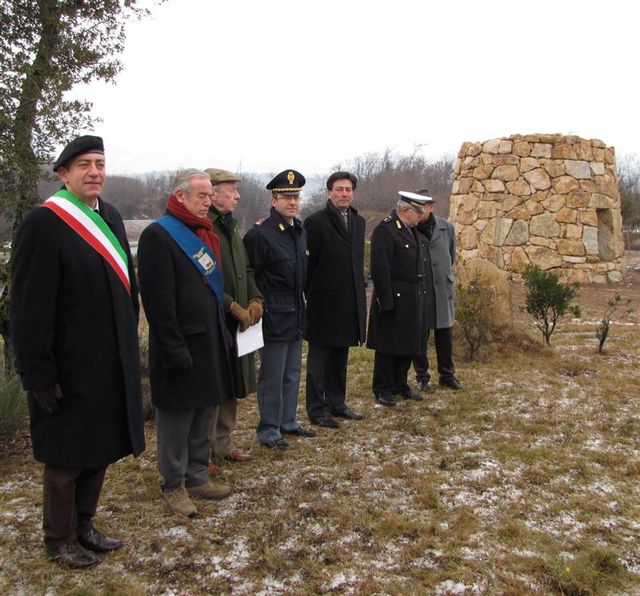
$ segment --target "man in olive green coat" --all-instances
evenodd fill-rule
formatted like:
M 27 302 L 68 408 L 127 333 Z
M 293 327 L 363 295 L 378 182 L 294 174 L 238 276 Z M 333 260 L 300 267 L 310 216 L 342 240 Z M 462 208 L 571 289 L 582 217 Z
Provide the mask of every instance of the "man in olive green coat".
M 260 321 L 263 311 L 262 296 L 255 283 L 254 277 L 241 236 L 237 229 L 237 220 L 231 217 L 240 197 L 237 188 L 240 177 L 222 169 L 211 168 L 204 171 L 209 175 L 213 188 L 212 205 L 209 211 L 209 217 L 213 223 L 215 232 L 220 239 L 223 276 L 224 280 L 224 305 L 227 325 L 234 339 L 238 328 L 242 331 Z M 216 474 L 221 470 L 216 463 L 224 460 L 242 462 L 250 460 L 251 456 L 234 448 L 231 435 L 236 426 L 237 410 L 237 400 L 229 396 L 215 410 L 210 433 L 212 448 L 212 461 L 209 468 L 211 474 Z M 256 380 L 254 355 L 251 353 L 240 358 L 232 354 L 236 398 L 243 398 L 256 390 Z

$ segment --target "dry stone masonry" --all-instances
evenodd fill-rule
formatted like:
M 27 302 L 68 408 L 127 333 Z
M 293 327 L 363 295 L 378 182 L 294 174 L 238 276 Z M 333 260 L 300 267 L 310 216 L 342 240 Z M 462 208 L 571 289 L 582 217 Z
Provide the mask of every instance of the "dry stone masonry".
M 510 275 L 521 274 L 530 263 L 558 272 L 563 280 L 596 283 L 618 282 L 622 280 L 624 246 L 621 228 L 621 209 L 614 149 L 595 139 L 587 140 L 574 136 L 537 134 L 495 139 L 480 143 L 463 143 L 455 167 L 449 218 L 456 224 L 458 249 L 462 258 L 483 258 L 493 263 Z

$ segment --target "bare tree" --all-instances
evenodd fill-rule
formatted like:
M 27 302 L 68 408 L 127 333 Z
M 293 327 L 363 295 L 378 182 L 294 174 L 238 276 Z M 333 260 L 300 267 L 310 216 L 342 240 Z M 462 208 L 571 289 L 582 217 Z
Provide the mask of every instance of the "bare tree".
M 635 229 L 640 227 L 640 156 L 635 155 L 625 155 L 618 161 L 617 168 L 620 190 L 623 225 L 624 229 Z

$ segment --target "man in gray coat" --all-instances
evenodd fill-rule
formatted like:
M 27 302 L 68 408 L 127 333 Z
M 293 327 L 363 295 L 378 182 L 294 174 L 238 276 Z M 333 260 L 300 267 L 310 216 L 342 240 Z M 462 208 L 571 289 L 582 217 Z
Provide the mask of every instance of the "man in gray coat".
M 453 343 L 452 336 L 452 328 L 455 321 L 454 298 L 454 279 L 452 271 L 456 253 L 455 232 L 453 224 L 433 213 L 435 202 L 426 189 L 416 192 L 426 199 L 423 215 L 416 229 L 427 239 L 427 249 L 424 254 L 427 342 L 429 337 L 429 332 L 433 328 L 440 385 L 456 390 L 461 389 L 462 385 L 456 377 L 452 354 Z M 430 379 L 428 358 L 426 352 L 413 357 L 413 362 L 420 389 L 426 391 Z

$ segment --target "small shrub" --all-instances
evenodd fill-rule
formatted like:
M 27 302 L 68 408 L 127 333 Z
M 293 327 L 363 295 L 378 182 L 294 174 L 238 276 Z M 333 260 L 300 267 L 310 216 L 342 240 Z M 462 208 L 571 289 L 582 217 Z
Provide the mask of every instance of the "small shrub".
M 598 348 L 598 353 L 603 354 L 604 345 L 609 335 L 611 322 L 614 315 L 620 306 L 621 306 L 622 300 L 620 293 L 616 292 L 613 298 L 608 300 L 601 320 L 596 331 L 596 336 L 599 341 Z M 627 306 L 632 302 L 629 298 L 626 302 Z M 627 309 L 626 313 L 631 312 L 631 309 Z
M 11 435 L 17 430 L 25 425 L 28 415 L 28 408 L 26 395 L 17 376 L 12 375 L 8 376 L 3 376 L 0 381 L 0 437 L 6 437 Z
M 475 279 L 467 286 L 458 285 L 456 289 L 456 320 L 460 332 L 467 346 L 467 355 L 469 360 L 473 360 L 475 355 L 483 344 L 487 343 L 491 337 L 490 328 L 492 298 L 491 293 Z
M 541 331 L 546 345 L 550 346 L 550 338 L 556 327 L 558 320 L 568 312 L 579 318 L 581 310 L 579 306 L 570 304 L 575 297 L 579 286 L 578 282 L 571 284 L 565 284 L 559 281 L 559 276 L 554 272 L 542 270 L 537 266 L 528 266 L 523 275 L 526 291 L 525 311 L 534 318 L 536 327 Z

